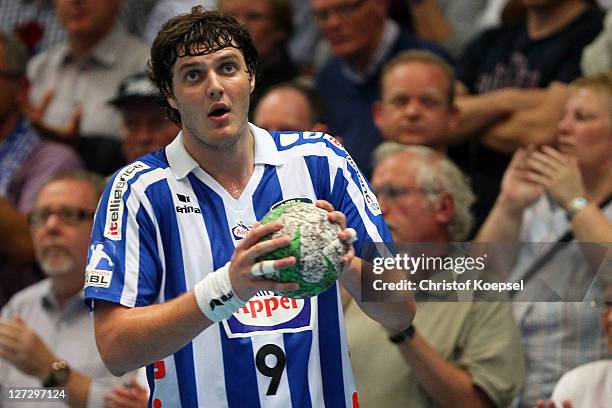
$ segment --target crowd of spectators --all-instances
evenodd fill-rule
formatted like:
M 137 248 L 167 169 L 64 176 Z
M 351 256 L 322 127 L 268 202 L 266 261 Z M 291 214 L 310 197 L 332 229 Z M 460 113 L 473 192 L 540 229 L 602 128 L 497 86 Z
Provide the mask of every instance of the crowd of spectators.
M 371 183 L 395 242 L 549 243 L 545 245 L 515 245 L 495 259 L 509 282 L 525 282 L 525 290 L 508 301 L 464 303 L 442 299 L 449 294 L 417 292 L 418 311 L 411 334 L 390 343 L 384 330 L 345 299 L 346 327 L 362 406 L 511 406 L 515 407 L 590 406 L 610 399 L 611 311 L 601 320 L 602 305 L 612 300 L 610 256 L 612 237 L 612 14 L 609 1 L 571 0 L 217 0 L 198 2 L 179 0 L 0 0 L 0 230 L 5 231 L 0 242 L 0 385 L 42 385 L 50 378 L 51 362 L 63 358 L 73 367 L 74 407 L 110 398 L 108 406 L 142 406 L 146 390 L 135 383 L 111 381 L 95 350 L 91 322 L 79 296 L 84 270 L 84 237 L 71 235 L 92 226 L 88 214 L 96 208 L 99 180 L 145 154 L 165 148 L 181 129 L 160 107 L 160 95 L 147 75 L 150 44 L 167 19 L 197 3 L 232 14 L 249 29 L 259 57 L 249 111 L 254 124 L 267 130 L 328 132 L 340 141 Z M 24 337 L 37 346 L 34 368 L 5 351 Z M 66 276 L 47 266 L 54 252 L 72 254 L 73 263 Z M 567 383 L 596 377 L 604 386 L 569 392 Z M 55 333 L 49 321 L 71 320 L 67 332 Z M 81 351 L 63 339 L 80 334 Z M 58 236 L 53 245 L 45 243 L 44 235 Z M 58 339 L 55 344 L 44 344 L 47 337 Z

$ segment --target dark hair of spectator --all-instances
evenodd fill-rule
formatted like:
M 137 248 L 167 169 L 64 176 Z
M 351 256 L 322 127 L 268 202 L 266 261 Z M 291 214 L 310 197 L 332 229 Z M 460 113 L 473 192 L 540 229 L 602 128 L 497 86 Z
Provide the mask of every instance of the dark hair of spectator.
M 283 42 L 287 42 L 291 36 L 293 32 L 293 9 L 290 0 L 268 0 L 272 10 L 272 19 L 274 23 L 278 30 L 282 31 L 284 34 Z
M 180 113 L 169 105 L 166 98 L 174 96 L 172 86 L 173 68 L 178 58 L 189 56 L 196 56 L 209 54 L 230 47 L 240 50 L 244 57 L 250 79 L 255 74 L 258 55 L 250 35 L 245 26 L 241 24 L 231 15 L 216 11 L 207 11 L 201 6 L 194 6 L 190 13 L 177 15 L 165 23 L 161 28 L 151 48 L 151 59 L 148 65 L 148 72 L 151 79 L 157 86 L 164 97 L 162 105 L 169 118 L 180 126 L 181 122 Z
M 271 87 L 261 96 L 260 100 L 262 100 L 265 96 L 278 89 L 289 88 L 299 92 L 306 100 L 310 109 L 311 123 L 326 123 L 325 118 L 325 107 L 324 102 L 314 87 L 305 81 L 296 78 L 295 80 L 287 81 L 276 84 Z

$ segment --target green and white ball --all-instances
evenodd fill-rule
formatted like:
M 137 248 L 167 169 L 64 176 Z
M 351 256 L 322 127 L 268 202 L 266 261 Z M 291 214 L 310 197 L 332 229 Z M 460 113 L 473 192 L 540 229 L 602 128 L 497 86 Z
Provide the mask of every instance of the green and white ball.
M 297 262 L 293 267 L 264 275 L 267 278 L 283 282 L 295 282 L 300 285 L 299 290 L 282 293 L 288 297 L 301 298 L 314 296 L 326 290 L 336 281 L 343 269 L 341 258 L 348 252 L 349 246 L 338 239 L 337 235 L 341 230 L 340 225 L 330 222 L 327 218 L 327 211 L 309 203 L 301 202 L 290 202 L 281 204 L 269 211 L 261 221 L 262 225 L 279 219 L 283 225 L 282 229 L 263 239 L 270 239 L 287 235 L 292 237 L 291 243 L 287 246 L 276 250 L 258 259 L 258 261 L 281 259 L 293 255 Z

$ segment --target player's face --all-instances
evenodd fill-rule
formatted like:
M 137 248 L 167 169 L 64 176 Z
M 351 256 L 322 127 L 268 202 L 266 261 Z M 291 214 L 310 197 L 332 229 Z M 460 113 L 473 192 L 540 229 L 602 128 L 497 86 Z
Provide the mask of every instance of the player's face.
M 122 129 L 123 140 L 122 147 L 125 156 L 128 161 L 132 161 L 141 156 L 162 148 L 171 142 L 177 134 L 179 130 L 178 126 L 166 117 L 163 111 L 155 101 L 151 100 L 125 102 L 127 103 L 121 108 L 123 122 Z
M 366 64 L 377 46 L 382 30 L 383 23 L 385 19 L 386 11 L 382 1 L 376 0 L 311 0 L 313 13 L 321 31 L 330 44 L 333 53 L 356 64 Z
M 188 56 L 178 59 L 173 70 L 173 97 L 168 99 L 169 104 L 180 112 L 184 135 L 206 148 L 226 149 L 235 145 L 241 137 L 248 133 L 248 121 L 249 97 L 254 85 L 254 78 L 249 78 L 244 57 L 239 49 L 228 47 L 216 52 L 198 56 Z
M 55 2 L 58 18 L 70 35 L 93 35 L 105 32 L 115 21 L 119 10 L 120 0 L 55 0 Z
M 418 62 L 411 62 L 396 66 L 384 77 L 381 101 L 375 104 L 374 115 L 375 123 L 385 138 L 399 143 L 425 145 L 437 150 L 445 151 L 448 144 L 449 132 L 455 129 L 458 124 L 458 113 L 456 109 L 448 105 L 449 79 L 440 68 L 434 65 Z
M 438 242 L 442 241 L 440 233 L 441 227 L 436 218 L 436 205 L 427 199 L 426 192 L 418 186 L 416 178 L 416 170 L 413 164 L 415 157 L 410 153 L 397 153 L 386 158 L 378 164 L 374 170 L 372 178 L 372 186 L 375 192 L 385 221 L 396 242 Z
M 93 189 L 88 183 L 76 180 L 62 180 L 46 185 L 40 192 L 33 213 L 43 214 L 31 225 L 35 252 L 41 269 L 49 276 L 54 276 L 69 273 L 83 274 L 85 268 L 89 239 L 91 233 L 93 216 L 97 203 Z M 79 210 L 83 210 L 89 214 L 81 218 L 76 215 Z
M 612 98 L 601 92 L 597 92 L 587 88 L 579 88 L 568 99 L 564 115 L 558 125 L 558 131 L 557 146 L 561 152 L 577 157 L 580 165 L 583 169 L 591 167 L 602 168 L 612 166 L 612 125 L 611 121 L 612 103 Z
M 241 23 L 245 24 L 252 37 L 255 46 L 259 54 L 263 57 L 269 54 L 278 43 L 282 40 L 284 35 L 277 27 L 274 23 L 272 15 L 273 11 L 269 0 L 224 0 L 220 2 L 220 9 L 236 17 Z
M 278 88 L 267 94 L 261 99 L 256 108 L 254 116 L 254 124 L 268 130 L 276 130 L 281 131 L 286 130 L 307 131 L 312 130 L 313 123 L 312 123 L 310 107 L 307 100 L 299 91 L 291 88 Z

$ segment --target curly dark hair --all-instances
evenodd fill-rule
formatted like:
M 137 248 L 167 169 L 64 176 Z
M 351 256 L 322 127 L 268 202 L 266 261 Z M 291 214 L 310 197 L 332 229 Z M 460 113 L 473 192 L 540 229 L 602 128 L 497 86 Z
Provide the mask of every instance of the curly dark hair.
M 189 13 L 177 15 L 165 23 L 161 28 L 151 48 L 151 58 L 148 64 L 148 73 L 151 79 L 157 86 L 162 96 L 162 106 L 169 118 L 181 127 L 181 118 L 180 113 L 169 105 L 166 98 L 174 96 L 172 85 L 173 67 L 179 57 L 205 55 L 225 48 L 232 47 L 241 51 L 245 60 L 249 77 L 252 78 L 256 71 L 258 55 L 248 30 L 233 17 L 222 12 L 205 10 L 202 6 L 194 6 Z

